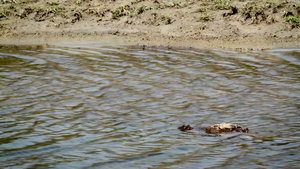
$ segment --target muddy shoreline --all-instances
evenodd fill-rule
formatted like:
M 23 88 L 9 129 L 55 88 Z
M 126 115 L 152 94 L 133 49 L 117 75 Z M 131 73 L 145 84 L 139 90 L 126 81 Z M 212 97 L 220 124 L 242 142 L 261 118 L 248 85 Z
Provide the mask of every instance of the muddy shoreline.
M 117 0 L 89 0 L 75 1 L 57 0 L 48 2 L 36 0 L 2 0 L 0 10 L 0 44 L 12 44 L 16 43 L 27 44 L 31 43 L 48 44 L 65 42 L 109 42 L 113 43 L 153 46 L 191 47 L 210 48 L 218 48 L 234 50 L 259 50 L 273 48 L 277 48 L 300 47 L 300 28 L 299 24 L 300 10 L 300 3 L 297 1 L 260 1 L 256 0 L 252 1 L 222 0 L 187 0 L 183 1 L 153 0 L 127 0 L 123 1 Z

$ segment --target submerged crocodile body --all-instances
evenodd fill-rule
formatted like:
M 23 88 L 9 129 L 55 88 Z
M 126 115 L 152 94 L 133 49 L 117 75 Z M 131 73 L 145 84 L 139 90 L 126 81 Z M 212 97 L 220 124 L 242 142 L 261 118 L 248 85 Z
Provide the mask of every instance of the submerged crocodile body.
M 249 131 L 249 129 L 247 128 L 243 128 L 240 126 L 236 124 L 226 123 L 219 123 L 221 124 L 217 124 L 210 126 L 204 127 L 200 127 L 196 129 L 204 130 L 206 133 L 211 134 L 218 134 L 232 132 L 237 132 L 248 133 Z M 193 130 L 194 128 L 189 125 L 183 125 L 177 128 L 180 130 L 183 131 Z

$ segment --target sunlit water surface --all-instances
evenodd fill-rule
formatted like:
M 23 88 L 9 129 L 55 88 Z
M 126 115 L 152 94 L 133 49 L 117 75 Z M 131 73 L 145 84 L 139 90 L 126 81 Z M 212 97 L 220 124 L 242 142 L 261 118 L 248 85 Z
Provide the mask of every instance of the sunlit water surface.
M 261 52 L 242 53 L 216 50 L 149 48 L 122 46 L 107 46 L 92 44 L 88 45 L 20 46 L 0 47 L 0 168 L 110 168 L 230 168 L 300 168 L 300 145 L 300 49 L 277 49 Z M 176 128 L 183 123 L 201 127 L 221 122 L 231 122 L 249 128 L 252 133 L 240 135 L 227 134 L 219 136 L 206 134 L 200 131 L 182 132 Z

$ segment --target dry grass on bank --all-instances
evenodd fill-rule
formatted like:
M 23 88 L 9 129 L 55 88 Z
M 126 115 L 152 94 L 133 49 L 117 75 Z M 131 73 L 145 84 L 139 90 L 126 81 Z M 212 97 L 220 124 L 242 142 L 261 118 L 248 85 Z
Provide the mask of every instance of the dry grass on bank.
M 300 37 L 300 25 L 299 21 L 300 15 L 300 0 L 55 0 L 51 1 L 33 0 L 1 0 L 0 15 L 0 36 L 6 36 L 41 35 L 69 36 L 82 33 L 86 35 L 112 34 L 122 36 L 136 36 L 141 37 L 141 40 L 150 41 L 155 37 L 186 39 L 209 41 L 213 40 L 230 41 L 240 41 L 246 38 L 254 42 L 261 39 L 278 43 L 285 43 L 285 41 L 297 41 Z

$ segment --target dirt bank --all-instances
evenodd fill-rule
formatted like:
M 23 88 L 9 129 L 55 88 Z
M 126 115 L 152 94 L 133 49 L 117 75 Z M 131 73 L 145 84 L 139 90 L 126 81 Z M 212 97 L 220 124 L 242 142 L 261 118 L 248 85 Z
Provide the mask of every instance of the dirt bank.
M 135 43 L 145 45 L 181 46 L 222 48 L 233 49 L 259 49 L 279 47 L 300 47 L 300 27 L 299 23 L 300 11 L 300 0 L 288 0 L 284 1 L 278 0 L 96 0 L 55 0 L 51 1 L 33 0 L 1 0 L 0 15 L 0 43 L 15 42 L 39 42 L 43 43 L 77 41 L 106 41 L 126 43 Z

